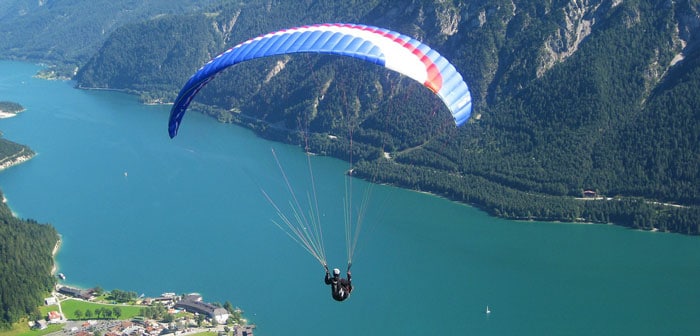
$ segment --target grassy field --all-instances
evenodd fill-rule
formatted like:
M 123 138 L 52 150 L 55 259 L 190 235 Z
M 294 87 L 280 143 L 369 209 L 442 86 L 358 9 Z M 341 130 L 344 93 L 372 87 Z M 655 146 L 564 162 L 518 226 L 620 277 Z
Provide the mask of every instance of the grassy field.
M 95 311 L 96 308 L 106 308 L 111 310 L 115 307 L 119 307 L 121 310 L 121 315 L 118 319 L 129 319 L 140 315 L 140 310 L 144 307 L 137 306 L 114 304 L 102 304 L 83 301 L 79 300 L 69 299 L 61 302 L 63 312 L 67 319 L 76 319 L 75 314 L 75 310 L 81 310 L 83 314 L 83 319 L 85 319 L 84 315 L 87 310 Z M 97 318 L 96 317 L 93 313 L 93 318 Z M 112 317 L 115 318 L 114 314 Z
M 141 310 L 145 306 L 113 304 L 96 303 L 73 299 L 68 299 L 61 302 L 61 308 L 66 318 L 70 320 L 76 320 L 75 311 L 80 310 L 82 314 L 81 320 L 87 320 L 84 315 L 87 310 L 94 312 L 90 319 L 98 319 L 94 313 L 95 309 L 100 308 L 106 308 L 110 310 L 118 306 L 121 310 L 120 320 L 128 320 L 141 315 Z M 47 329 L 41 330 L 32 330 L 29 327 L 26 319 L 13 325 L 12 330 L 4 331 L 0 331 L 0 336 L 42 336 L 62 329 L 64 324 L 50 324 Z M 50 311 L 58 311 L 58 305 L 55 305 L 38 307 L 42 317 L 46 317 Z M 217 336 L 216 332 L 202 332 L 191 336 Z M 112 315 L 111 319 L 116 319 L 116 315 Z M 182 312 L 177 315 L 183 315 L 187 313 Z
M 215 332 L 200 332 L 202 333 L 197 333 L 190 336 L 214 336 L 219 335 Z
M 85 312 L 90 309 L 93 313 L 91 319 L 96 319 L 97 317 L 94 313 L 95 309 L 100 308 L 106 308 L 111 310 L 115 307 L 119 307 L 121 310 L 121 316 L 118 318 L 123 320 L 132 318 L 140 315 L 140 311 L 143 307 L 139 306 L 112 304 L 105 304 L 95 303 L 79 300 L 69 299 L 61 302 L 62 310 L 66 318 L 70 320 L 75 320 L 77 319 L 75 315 L 76 310 L 80 310 L 82 313 L 81 319 L 85 319 Z M 57 311 L 59 308 L 55 305 L 50 306 L 44 306 L 39 308 L 43 316 L 47 315 L 49 311 Z M 111 318 L 117 318 L 113 314 Z
M 14 324 L 12 329 L 7 331 L 0 331 L 0 336 L 40 336 L 45 335 L 52 332 L 59 331 L 63 328 L 63 324 L 55 324 L 49 325 L 46 329 L 42 330 L 31 330 L 27 323 L 27 319 L 20 322 L 15 324 Z
M 141 306 L 116 305 L 108 304 L 101 304 L 72 299 L 69 299 L 61 302 L 62 310 L 68 320 L 76 320 L 75 313 L 76 310 L 81 310 L 83 315 L 82 319 L 85 319 L 84 314 L 87 310 L 93 311 L 92 319 L 96 319 L 94 312 L 96 308 L 106 308 L 111 309 L 118 306 L 121 310 L 121 316 L 118 318 L 123 320 L 132 318 L 140 315 Z M 41 336 L 53 332 L 61 330 L 64 324 L 50 324 L 47 329 L 41 330 L 33 330 L 29 328 L 26 319 L 13 325 L 13 329 L 6 331 L 0 331 L 0 336 Z M 39 307 L 39 311 L 43 317 L 47 316 L 49 311 L 58 311 L 57 305 Z M 111 318 L 117 318 L 113 314 Z

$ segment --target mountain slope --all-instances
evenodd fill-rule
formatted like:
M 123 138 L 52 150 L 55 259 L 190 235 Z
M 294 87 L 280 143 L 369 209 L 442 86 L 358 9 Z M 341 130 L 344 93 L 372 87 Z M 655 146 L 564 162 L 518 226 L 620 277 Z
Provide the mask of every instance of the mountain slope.
M 427 191 L 479 206 L 491 213 L 509 218 L 601 222 L 698 234 L 700 227 L 698 120 L 699 109 L 697 39 L 700 28 L 699 3 L 695 0 L 669 2 L 588 0 L 548 1 L 377 1 L 365 2 L 315 1 L 281 2 L 261 1 L 231 2 L 207 9 L 194 21 L 209 29 L 191 30 L 190 17 L 174 16 L 143 22 L 115 32 L 96 55 L 80 70 L 76 78 L 85 87 L 107 87 L 141 92 L 146 100 L 170 100 L 188 76 L 213 55 L 247 38 L 290 26 L 320 22 L 357 22 L 389 28 L 418 38 L 452 61 L 468 82 L 474 96 L 475 118 L 466 126 L 455 130 L 439 100 L 419 85 L 386 70 L 350 59 L 319 55 L 292 55 L 252 61 L 222 73 L 197 96 L 196 107 L 224 121 L 241 123 L 272 139 L 301 144 L 308 140 L 313 151 L 347 159 L 348 138 L 353 124 L 352 140 L 357 149 L 355 174 L 364 178 Z M 191 46 L 199 52 L 168 57 L 172 45 Z M 614 199 L 578 200 L 585 189 Z M 125 36 L 144 37 L 128 40 L 129 48 L 115 47 Z M 166 71 L 149 73 L 141 66 L 155 64 Z M 306 139 L 289 129 L 308 130 L 315 134 Z M 165 20 L 172 23 L 160 34 Z M 341 136 L 333 142 L 325 134 Z M 682 207 L 665 206 L 661 203 L 677 203 Z M 381 152 L 391 152 L 387 160 Z
M 42 305 L 44 298 L 52 291 L 56 281 L 52 276 L 53 259 L 52 252 L 56 245 L 58 239 L 58 235 L 54 228 L 48 225 L 40 224 L 32 220 L 23 220 L 16 218 L 6 204 L 3 201 L 0 205 L 0 274 L 3 274 L 0 278 L 0 330 L 10 329 L 12 324 L 29 315 L 36 319 L 40 318 L 38 307 Z
M 69 1 L 47 0 L 3 0 L 0 4 L 0 57 L 31 60 L 62 64 L 66 63 L 83 64 L 115 29 L 127 23 L 139 21 L 165 14 L 181 13 L 202 8 L 216 0 L 200 0 L 194 3 L 187 0 L 154 0 L 150 1 L 128 0 L 113 1 L 109 0 L 77 0 Z

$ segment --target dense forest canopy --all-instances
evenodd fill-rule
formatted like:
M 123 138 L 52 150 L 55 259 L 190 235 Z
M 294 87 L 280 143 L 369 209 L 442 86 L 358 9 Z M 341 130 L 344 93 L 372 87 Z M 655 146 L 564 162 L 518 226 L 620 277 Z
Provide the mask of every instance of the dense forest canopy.
M 326 133 L 347 139 L 352 128 L 357 175 L 375 181 L 431 192 L 478 206 L 495 215 L 521 219 L 610 222 L 634 227 L 699 233 L 700 177 L 700 128 L 697 54 L 698 4 L 692 0 L 667 3 L 636 1 L 544 2 L 520 1 L 445 1 L 363 2 L 361 7 L 351 2 L 278 2 L 270 1 L 232 2 L 213 7 L 198 16 L 176 16 L 142 22 L 117 31 L 76 76 L 81 86 L 114 88 L 139 92 L 145 101 L 172 100 L 179 87 L 201 64 L 225 49 L 252 36 L 287 27 L 318 22 L 357 22 L 386 27 L 415 37 L 437 49 L 456 65 L 470 85 L 475 102 L 475 118 L 463 128 L 450 127 L 445 109 L 429 91 L 400 76 L 364 62 L 323 55 L 291 55 L 253 61 L 224 72 L 201 91 L 193 106 L 226 122 L 239 122 L 272 139 L 301 144 L 300 130 L 318 134 L 307 139 L 313 151 L 348 159 L 348 141 L 330 141 Z M 140 54 L 141 65 L 151 70 L 137 70 L 126 50 L 165 50 Z M 172 32 L 190 32 L 181 42 L 162 38 L 164 24 Z M 128 49 L 117 43 L 126 40 L 135 43 Z M 598 198 L 582 200 L 584 190 Z
M 9 112 L 14 113 L 19 112 L 24 110 L 24 108 L 21 104 L 13 102 L 7 101 L 0 101 L 0 111 L 5 112 Z
M 53 264 L 52 252 L 58 239 L 58 234 L 51 226 L 39 224 L 35 221 L 18 219 L 13 214 L 5 202 L 4 196 L 0 193 L 0 250 L 0 330 L 7 329 L 22 318 L 31 315 L 36 316 L 45 296 L 53 289 L 54 281 L 51 275 Z M 0 137 L 0 165 L 20 155 L 33 156 L 34 152 L 25 146 Z M 0 102 L 0 109 L 7 111 L 24 109 L 20 104 L 12 102 Z
M 127 23 L 141 21 L 167 14 L 177 14 L 200 9 L 219 1 L 215 0 L 151 0 L 147 1 L 135 0 L 79 0 L 65 1 L 43 0 L 2 0 L 0 4 L 0 57 L 45 62 L 71 73 L 77 65 L 81 65 L 91 56 L 114 30 Z
M 0 205 L 0 275 L 0 326 L 0 330 L 10 328 L 12 324 L 29 315 L 38 317 L 38 308 L 53 288 L 55 281 L 51 274 L 53 263 L 52 252 L 58 240 L 58 235 L 54 228 L 48 225 L 40 224 L 33 220 L 24 220 L 16 218 L 6 204 L 3 201 Z
M 20 154 L 25 154 L 31 156 L 35 153 L 28 147 L 14 142 L 1 137 L 0 138 L 0 163 L 4 161 L 5 159 L 14 157 Z
M 226 122 L 237 122 L 268 138 L 298 144 L 308 141 L 311 151 L 347 159 L 351 129 L 356 175 L 372 180 L 430 192 L 476 205 L 493 214 L 508 218 L 599 222 L 696 234 L 699 230 L 700 182 L 699 116 L 698 35 L 700 23 L 699 2 L 692 0 L 659 3 L 647 0 L 613 1 L 416 1 L 288 1 L 254 0 L 245 2 L 213 1 L 196 6 L 173 5 L 171 12 L 156 5 L 115 24 L 100 38 L 92 37 L 93 53 L 82 62 L 75 77 L 79 86 L 115 89 L 136 93 L 146 102 L 170 102 L 181 86 L 197 68 L 223 50 L 249 38 L 283 28 L 321 22 L 356 22 L 383 27 L 413 36 L 437 50 L 457 67 L 470 85 L 474 101 L 474 119 L 459 130 L 450 125 L 444 106 L 426 89 L 392 72 L 351 59 L 319 55 L 291 55 L 252 61 L 222 73 L 196 97 L 193 107 Z M 66 8 L 51 2 L 20 20 L 5 6 L 0 12 L 18 22 Z M 47 59 L 45 54 L 6 49 L 7 57 Z M 19 34 L 9 26 L 5 34 Z

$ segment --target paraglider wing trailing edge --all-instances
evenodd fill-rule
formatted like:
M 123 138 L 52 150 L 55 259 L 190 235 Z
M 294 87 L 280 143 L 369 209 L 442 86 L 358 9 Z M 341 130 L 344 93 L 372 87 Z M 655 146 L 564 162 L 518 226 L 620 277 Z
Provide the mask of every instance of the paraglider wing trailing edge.
M 270 33 L 241 43 L 219 55 L 200 68 L 188 81 L 180 91 L 171 110 L 169 121 L 169 134 L 171 138 L 176 136 L 183 117 L 189 105 L 197 93 L 222 70 L 248 60 L 270 56 L 293 53 L 320 53 L 347 56 L 371 62 L 397 72 L 421 83 L 439 96 L 453 116 L 456 125 L 460 126 L 468 120 L 471 114 L 472 106 L 471 94 L 461 75 L 450 62 L 428 46 L 413 38 L 382 28 L 356 24 L 339 24 L 322 24 L 292 28 Z

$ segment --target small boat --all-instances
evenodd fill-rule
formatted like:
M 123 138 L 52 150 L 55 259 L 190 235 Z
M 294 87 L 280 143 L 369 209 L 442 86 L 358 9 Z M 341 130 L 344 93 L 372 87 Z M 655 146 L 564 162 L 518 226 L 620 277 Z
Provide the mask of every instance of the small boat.
M 490 311 L 488 304 L 486 307 L 485 313 L 488 314 L 492 313 L 491 312 L 491 309 Z
M 59 279 L 64 280 L 66 279 L 65 275 L 62 273 L 58 273 L 58 275 L 57 275 Z

